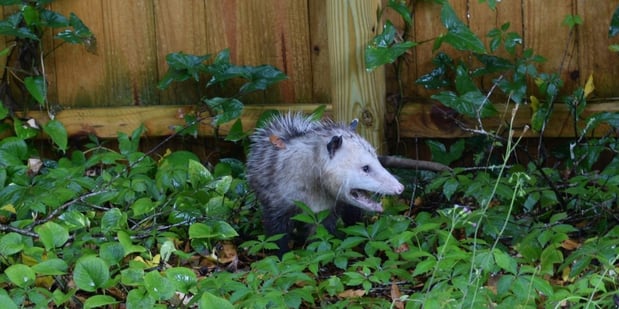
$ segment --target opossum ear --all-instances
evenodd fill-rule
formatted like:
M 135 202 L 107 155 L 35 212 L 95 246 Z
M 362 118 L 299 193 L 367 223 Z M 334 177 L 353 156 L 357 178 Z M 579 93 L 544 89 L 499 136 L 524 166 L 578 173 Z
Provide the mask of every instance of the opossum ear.
M 350 128 L 354 131 L 355 131 L 358 124 L 358 119 L 354 119 L 350 124 Z
M 330 160 L 332 158 L 337 150 L 341 147 L 342 143 L 342 137 L 340 136 L 333 136 L 329 143 L 327 144 L 327 148 Z

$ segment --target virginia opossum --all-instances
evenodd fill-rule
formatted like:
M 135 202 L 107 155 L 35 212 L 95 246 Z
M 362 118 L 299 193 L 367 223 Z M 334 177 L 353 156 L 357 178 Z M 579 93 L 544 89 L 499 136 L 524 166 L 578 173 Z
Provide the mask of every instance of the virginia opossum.
M 386 195 L 396 195 L 402 193 L 404 186 L 379 163 L 375 150 L 370 144 L 355 132 L 356 120 L 350 126 L 328 120 L 317 121 L 298 113 L 289 113 L 273 117 L 263 128 L 256 130 L 251 137 L 251 146 L 247 162 L 247 176 L 249 184 L 263 208 L 263 224 L 267 235 L 286 234 L 278 243 L 280 256 L 289 250 L 288 244 L 292 236 L 297 236 L 304 241 L 312 228 L 292 220 L 291 217 L 299 213 L 300 209 L 295 205 L 296 201 L 305 203 L 314 213 L 329 209 L 332 213 L 323 223 L 330 233 L 336 234 L 336 222 L 339 214 L 347 225 L 353 224 L 359 220 L 363 210 L 383 212 L 382 204 L 372 199 L 371 194 Z

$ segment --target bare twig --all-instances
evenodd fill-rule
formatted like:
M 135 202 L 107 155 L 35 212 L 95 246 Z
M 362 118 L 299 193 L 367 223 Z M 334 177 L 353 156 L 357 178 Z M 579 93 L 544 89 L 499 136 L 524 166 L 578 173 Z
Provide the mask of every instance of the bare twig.
M 445 171 L 452 171 L 451 167 L 435 162 L 430 161 L 416 160 L 407 158 L 392 156 L 379 156 L 379 160 L 382 165 L 386 167 L 397 168 L 408 168 L 424 170 L 440 172 Z

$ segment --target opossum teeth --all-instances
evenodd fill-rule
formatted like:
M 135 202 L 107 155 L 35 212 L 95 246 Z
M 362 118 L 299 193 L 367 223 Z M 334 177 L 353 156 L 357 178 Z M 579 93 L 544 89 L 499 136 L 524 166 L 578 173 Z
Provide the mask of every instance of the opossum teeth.
M 369 192 L 361 189 L 352 189 L 350 192 L 351 197 L 360 203 L 364 205 L 368 209 L 369 209 L 380 212 L 382 211 L 382 205 L 378 199 L 378 201 L 372 198 L 372 196 L 374 197 L 378 197 L 374 193 L 371 197 Z

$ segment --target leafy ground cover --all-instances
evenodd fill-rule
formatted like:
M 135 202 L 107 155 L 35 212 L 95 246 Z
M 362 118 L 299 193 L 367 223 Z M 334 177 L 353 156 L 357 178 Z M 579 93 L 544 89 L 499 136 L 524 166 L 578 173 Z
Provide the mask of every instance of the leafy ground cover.
M 543 139 L 535 140 L 535 151 L 507 125 L 505 132 L 489 132 L 482 127 L 466 128 L 477 135 L 448 144 L 428 140 L 434 161 L 451 165 L 455 170 L 439 173 L 405 170 L 393 170 L 408 187 L 400 197 L 383 199 L 386 212 L 380 215 L 368 214 L 363 223 L 341 228 L 344 238 L 334 237 L 318 224 L 327 214 L 302 213 L 296 219 L 316 224 L 316 232 L 309 243 L 277 259 L 273 237 L 267 238 L 262 234 L 261 211 L 245 181 L 243 162 L 235 158 L 224 159 L 207 169 L 193 152 L 170 151 L 159 157 L 139 148 L 143 127 L 129 134 L 118 134 L 116 150 L 94 136 L 81 148 L 70 148 L 65 129 L 58 123 L 43 128 L 58 156 L 42 158 L 33 143 L 41 129 L 16 117 L 3 105 L 0 109 L 0 263 L 0 308 L 36 307 L 219 308 L 464 308 L 613 308 L 619 303 L 617 272 L 619 252 L 619 204 L 618 114 L 602 113 L 586 117 L 581 114 L 594 87 L 591 80 L 569 95 L 561 94 L 561 81 L 552 74 L 537 72 L 535 64 L 544 59 L 532 51 L 519 49 L 519 39 L 506 24 L 488 34 L 492 42 L 487 50 L 444 2 L 442 17 L 447 31 L 434 45 L 456 43 L 455 48 L 469 52 L 479 61 L 471 63 L 437 52 L 436 69 L 421 77 L 417 82 L 436 91 L 434 98 L 459 114 L 477 120 L 496 113 L 489 100 L 494 91 L 502 93 L 515 110 L 523 103 L 535 104 L 530 130 L 541 131 L 552 116 L 552 104 L 566 103 L 571 109 L 576 127 L 574 136 L 550 150 Z M 286 77 L 270 66 L 251 67 L 231 65 L 227 50 L 214 55 L 197 56 L 178 53 L 168 55 L 169 70 L 159 87 L 186 80 L 205 81 L 207 87 L 233 80 L 239 84 L 238 94 L 202 99 L 216 126 L 239 118 L 242 95 L 263 89 Z M 385 32 L 369 44 L 369 67 L 399 62 L 405 50 L 417 43 L 398 44 L 392 23 L 385 23 Z M 177 132 L 194 136 L 196 123 L 204 119 L 198 114 L 187 116 L 187 125 Z M 228 139 L 242 143 L 247 135 L 237 121 Z M 401 1 L 389 1 L 389 7 L 401 13 L 405 22 L 411 19 Z M 494 75 L 492 89 L 480 89 L 477 78 Z M 503 47 L 511 57 L 502 58 L 492 53 Z M 593 130 L 608 132 L 592 137 Z M 535 90 L 540 99 L 527 96 Z M 527 80 L 536 80 L 532 90 Z

